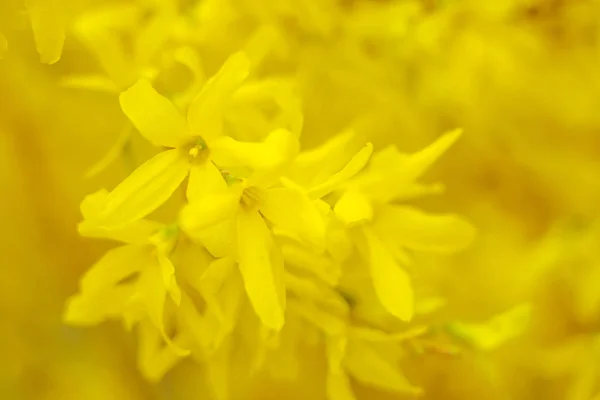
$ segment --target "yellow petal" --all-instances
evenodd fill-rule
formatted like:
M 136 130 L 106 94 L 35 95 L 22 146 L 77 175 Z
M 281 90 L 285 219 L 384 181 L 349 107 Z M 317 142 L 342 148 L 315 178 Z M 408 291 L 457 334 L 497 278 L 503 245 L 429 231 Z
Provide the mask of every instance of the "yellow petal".
M 473 241 L 476 233 L 474 227 L 457 215 L 445 214 L 428 214 L 412 207 L 404 206 L 384 206 L 379 211 L 378 218 L 374 223 L 373 228 L 382 239 L 387 238 L 401 246 L 415 250 L 423 251 L 452 252 L 464 249 Z
M 141 79 L 136 83 L 120 95 L 120 103 L 123 111 L 142 135 L 156 146 L 175 147 L 179 147 L 192 139 L 186 122 L 184 118 L 173 104 L 169 100 L 158 93 L 147 80 Z
M 206 365 L 206 372 L 210 390 L 212 396 L 210 397 L 216 400 L 226 400 L 230 399 L 230 392 L 232 387 L 230 378 L 233 374 L 231 372 L 233 354 L 232 353 L 232 346 L 231 339 L 225 342 L 214 356 L 210 360 Z
M 310 189 L 308 193 L 311 198 L 318 199 L 323 197 L 337 189 L 343 184 L 360 172 L 368 162 L 371 156 L 373 149 L 372 143 L 368 143 L 354 156 L 342 170 L 334 174 L 326 181 Z
M 271 235 L 264 221 L 258 212 L 244 212 L 239 213 L 237 219 L 237 244 L 239 268 L 242 275 L 247 293 L 255 311 L 266 326 L 277 331 L 283 327 L 284 321 L 285 299 L 283 276 L 283 259 L 278 260 L 272 256 L 273 246 Z
M 37 49 L 42 63 L 52 64 L 58 61 L 61 55 L 65 38 L 66 20 L 66 5 L 56 0 L 28 0 L 26 4 L 30 17 Z
M 239 208 L 240 197 L 241 193 L 235 188 L 229 188 L 232 189 L 222 193 L 208 193 L 185 206 L 182 210 L 179 218 L 182 229 L 187 233 L 193 236 L 195 232 L 202 231 L 230 219 L 234 218 Z
M 68 324 L 84 326 L 97 325 L 111 318 L 116 318 L 123 314 L 126 305 L 135 292 L 133 285 L 121 285 L 116 287 L 108 288 L 101 292 L 94 293 L 93 295 L 81 294 L 76 295 L 68 299 L 65 306 L 65 311 L 63 315 L 63 321 Z
M 265 191 L 261 199 L 260 210 L 261 214 L 266 218 L 279 230 L 284 231 L 290 235 L 315 246 L 317 250 L 323 251 L 325 247 L 325 223 L 323 218 L 316 206 L 304 193 L 293 189 L 283 188 L 274 188 Z
M 103 171 L 125 153 L 126 147 L 130 141 L 135 129 L 129 124 L 121 131 L 121 133 L 114 145 L 109 150 L 106 155 L 90 168 L 86 173 L 86 178 L 91 178 L 96 176 Z
M 165 302 L 167 298 L 167 289 L 164 284 L 163 269 L 159 262 L 158 258 L 154 257 L 144 270 L 138 281 L 138 294 L 143 304 L 146 313 L 150 321 L 161 334 L 164 340 L 173 352 L 181 357 L 189 354 L 189 351 L 183 349 L 174 343 L 171 338 L 167 335 L 164 322 L 164 318 Z
M 217 74 L 208 80 L 197 97 L 193 101 L 188 110 L 188 122 L 191 129 L 194 134 L 200 136 L 208 143 L 222 134 L 222 130 L 223 116 L 230 101 L 232 96 L 242 84 L 249 74 L 250 68 L 250 62 L 247 56 L 243 53 L 239 52 L 234 54 L 228 58 Z
M 343 368 L 342 364 L 345 356 L 346 340 L 341 338 L 332 338 L 328 340 L 327 345 L 328 371 L 326 384 L 327 386 L 327 396 L 329 400 L 355 400 L 356 398 L 353 393 L 350 383 L 350 381 Z
M 163 279 L 163 283 L 173 301 L 176 305 L 180 305 L 181 299 L 181 290 L 178 285 L 176 280 L 175 273 L 175 269 L 173 264 L 166 254 L 159 249 L 157 255 Z
M 121 281 L 135 273 L 140 271 L 148 261 L 149 247 L 143 246 L 130 245 L 119 247 L 109 251 L 95 264 L 91 267 L 81 280 L 80 285 L 82 293 L 93 293 L 116 285 Z
M 134 49 L 134 58 L 137 66 L 144 67 L 150 64 L 168 40 L 173 28 L 174 16 L 159 13 L 155 13 L 137 33 L 134 38 L 135 42 L 133 47 Z
M 385 248 L 378 237 L 377 238 L 369 228 L 363 229 L 368 247 L 368 258 L 371 275 L 376 293 L 379 300 L 386 310 L 396 317 L 404 321 L 411 321 L 414 311 L 414 297 L 413 290 L 409 275 L 396 262 L 393 257 Z
M 321 330 L 328 335 L 340 335 L 345 333 L 347 321 L 332 313 L 328 312 L 312 302 L 305 302 L 290 300 L 289 305 L 289 309 L 302 318 Z
M 219 169 L 210 161 L 192 164 L 189 175 L 187 190 L 187 200 L 192 203 L 198 201 L 205 195 L 215 193 L 224 193 L 227 189 L 227 184 Z
M 445 153 L 458 139 L 462 134 L 462 130 L 458 129 L 443 135 L 433 143 L 421 151 L 411 154 L 402 165 L 403 175 L 412 180 L 421 177 L 433 163 Z
M 279 129 L 269 134 L 263 142 L 240 142 L 235 140 L 230 137 L 221 137 L 210 143 L 211 155 L 216 164 L 222 167 L 234 168 L 241 167 L 246 167 L 256 170 L 272 170 L 280 168 L 286 164 L 292 162 L 298 153 L 299 149 L 299 143 L 297 138 L 289 131 L 283 129 Z
M 343 168 L 346 164 L 346 160 L 338 155 L 342 155 L 346 154 L 348 148 L 357 136 L 353 130 L 347 130 L 332 137 L 316 148 L 302 151 L 295 160 L 291 168 L 290 176 L 294 179 L 304 184 L 313 181 L 322 182 Z
M 145 378 L 154 383 L 159 382 L 166 373 L 171 369 L 185 356 L 174 351 L 172 347 L 163 345 L 163 339 L 161 334 L 154 326 L 144 321 L 140 326 L 139 333 L 138 367 Z
M 198 283 L 203 293 L 210 294 L 216 294 L 227 280 L 234 272 L 235 262 L 232 257 L 226 257 L 214 261 L 209 265 L 202 275 Z
M 143 219 L 115 228 L 110 229 L 102 226 L 97 223 L 100 214 L 106 206 L 108 198 L 109 192 L 103 189 L 85 197 L 81 205 L 82 214 L 86 220 L 78 225 L 78 231 L 82 236 L 89 237 L 104 238 L 118 241 L 130 244 L 144 245 L 149 243 L 149 238 L 161 229 L 163 225 L 157 222 Z
M 285 261 L 291 265 L 304 271 L 314 275 L 323 281 L 333 286 L 337 285 L 341 274 L 341 269 L 339 265 L 330 260 L 324 255 L 316 253 L 302 247 L 297 243 L 293 243 L 291 244 L 286 244 L 282 246 L 282 251 Z
M 137 78 L 137 73 L 133 64 L 128 56 L 119 36 L 106 28 L 103 30 L 91 25 L 95 21 L 89 21 L 84 17 L 75 25 L 76 32 L 81 41 L 85 43 L 109 77 L 120 90 L 127 88 L 135 82 Z
M 449 330 L 452 334 L 468 344 L 478 349 L 487 351 L 495 349 L 509 340 L 519 336 L 524 332 L 528 325 L 531 317 L 531 306 L 527 304 L 522 304 L 492 318 L 482 323 L 475 323 L 457 322 L 450 325 Z
M 121 226 L 139 219 L 149 214 L 169 199 L 188 174 L 189 166 L 188 160 L 176 149 L 162 152 L 146 162 L 138 168 L 109 194 L 106 205 L 99 217 L 101 224 L 107 228 Z
M 198 243 L 202 244 L 213 257 L 220 258 L 233 255 L 235 247 L 235 216 L 222 222 L 205 229 L 189 231 L 186 232 L 192 239 Z
M 187 108 L 200 91 L 206 79 L 205 73 L 200 58 L 195 49 L 189 46 L 184 46 L 175 50 L 173 54 L 173 60 L 187 68 L 193 74 L 193 80 L 188 86 L 186 90 L 174 96 L 173 103 L 182 108 Z
M 411 384 L 404 375 L 400 372 L 398 362 L 391 356 L 394 350 L 386 354 L 380 348 L 376 348 L 360 340 L 351 340 L 347 348 L 345 363 L 350 375 L 363 384 L 391 391 L 416 395 L 421 393 L 422 391 Z
M 373 209 L 368 199 L 359 192 L 352 190 L 347 190 L 337 202 L 334 208 L 335 215 L 345 224 L 349 226 L 352 226 L 370 221 L 373 219 Z

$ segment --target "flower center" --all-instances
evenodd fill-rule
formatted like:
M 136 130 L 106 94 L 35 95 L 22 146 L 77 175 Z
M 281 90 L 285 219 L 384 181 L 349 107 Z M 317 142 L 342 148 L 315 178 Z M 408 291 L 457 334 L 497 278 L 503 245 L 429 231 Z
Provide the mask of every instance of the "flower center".
M 240 203 L 243 208 L 247 210 L 252 210 L 256 209 L 260 206 L 261 200 L 261 189 L 257 187 L 248 187 L 243 190 L 241 198 Z
M 187 150 L 188 151 L 188 155 L 194 160 L 195 159 L 199 159 L 201 155 L 206 154 L 208 154 L 208 147 L 206 143 L 202 138 L 198 137 L 189 145 L 189 146 Z

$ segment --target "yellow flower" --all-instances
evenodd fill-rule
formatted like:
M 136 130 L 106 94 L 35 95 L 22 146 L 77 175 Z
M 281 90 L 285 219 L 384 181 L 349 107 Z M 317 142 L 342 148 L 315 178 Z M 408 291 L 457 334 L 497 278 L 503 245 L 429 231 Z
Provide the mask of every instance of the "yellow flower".
M 283 131 L 276 131 L 262 143 L 240 143 L 229 137 L 223 136 L 222 117 L 232 94 L 238 89 L 248 74 L 249 63 L 243 53 L 237 53 L 229 58 L 217 75 L 208 81 L 189 108 L 187 123 L 172 103 L 157 93 L 147 81 L 141 80 L 121 95 L 121 104 L 125 113 L 143 136 L 155 145 L 172 148 L 160 153 L 143 164 L 109 194 L 105 209 L 97 217 L 96 224 L 107 227 L 113 227 L 129 223 L 147 215 L 163 204 L 189 175 L 189 181 L 187 189 L 188 199 L 192 200 L 218 186 L 224 180 L 215 164 L 224 165 L 244 163 L 252 169 L 277 166 L 280 158 L 261 159 L 260 149 L 276 154 L 277 150 L 295 139 Z
M 455 131 L 445 135 L 424 150 L 411 155 L 399 153 L 394 147 L 389 147 L 373 157 L 369 169 L 358 175 L 345 186 L 334 208 L 335 215 L 351 229 L 353 237 L 363 258 L 367 261 L 375 290 L 381 303 L 391 314 L 407 322 L 412 318 L 414 310 L 413 288 L 408 274 L 400 265 L 410 263 L 410 258 L 406 250 L 449 252 L 459 250 L 467 246 L 473 238 L 474 230 L 470 225 L 455 215 L 430 215 L 409 206 L 404 206 L 392 203 L 440 191 L 439 185 L 424 185 L 417 182 L 427 169 L 459 136 L 461 132 Z
M 66 309 L 64 318 L 67 323 L 88 325 L 99 323 L 109 318 L 122 317 L 129 327 L 146 319 L 159 331 L 165 341 L 179 351 L 166 334 L 163 317 L 167 293 L 176 305 L 181 302 L 181 291 L 176 281 L 174 267 L 169 258 L 178 234 L 176 228 L 162 225 L 151 221 L 139 220 L 112 230 L 96 227 L 84 221 L 80 226 L 80 233 L 95 236 L 101 236 L 126 243 L 126 245 L 110 250 L 83 277 L 80 284 L 80 293 L 70 299 Z M 108 198 L 108 192 L 102 190 L 86 198 L 82 204 L 82 211 L 85 218 L 92 219 L 94 215 L 102 210 Z

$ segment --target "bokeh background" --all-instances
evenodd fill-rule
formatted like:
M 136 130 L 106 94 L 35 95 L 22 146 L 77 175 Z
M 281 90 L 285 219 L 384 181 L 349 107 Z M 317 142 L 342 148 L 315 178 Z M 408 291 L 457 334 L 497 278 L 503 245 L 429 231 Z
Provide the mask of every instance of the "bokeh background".
M 442 195 L 418 203 L 428 211 L 452 211 L 466 216 L 480 232 L 472 248 L 454 257 L 421 257 L 418 278 L 447 300 L 440 319 L 480 322 L 524 302 L 532 305 L 532 319 L 521 335 L 489 351 L 467 351 L 457 357 L 433 351 L 405 365 L 406 375 L 425 390 L 424 399 L 524 399 L 591 400 L 600 398 L 600 61 L 600 2 L 593 0 L 217 0 L 180 1 L 168 40 L 184 42 L 198 51 L 206 76 L 210 76 L 229 54 L 242 47 L 259 27 L 274 27 L 279 35 L 259 74 L 286 73 L 294 76 L 302 96 L 304 120 L 302 143 L 308 149 L 350 126 L 377 146 L 393 143 L 406 152 L 421 149 L 446 130 L 462 127 L 464 136 L 436 165 L 426 179 L 443 181 L 448 190 Z M 137 369 L 135 339 L 114 322 L 87 329 L 65 326 L 61 320 L 65 300 L 76 291 L 79 277 L 111 244 L 79 237 L 76 229 L 82 197 L 102 187 L 111 188 L 154 150 L 134 137 L 117 158 L 93 178 L 85 175 L 118 141 L 125 120 L 114 92 L 77 88 L 68 78 L 78 74 L 106 74 L 106 65 L 115 65 L 117 57 L 103 61 L 78 28 L 80 20 L 110 4 L 126 4 L 143 12 L 132 20 L 142 26 L 149 10 L 163 2 L 66 1 L 59 6 L 68 31 L 61 59 L 52 65 L 41 64 L 23 3 L 4 0 L 0 6 L 0 28 L 9 45 L 0 62 L 0 253 L 2 260 L 0 294 L 0 398 L 9 400 L 150 399 L 206 399 L 200 366 L 184 361 L 157 384 L 146 383 Z M 280 384 L 262 375 L 238 388 L 235 399 L 324 399 L 324 361 L 317 355 L 304 354 L 306 374 L 295 384 Z M 166 87 L 183 87 L 191 78 L 189 72 L 170 71 L 161 83 Z M 357 388 L 361 399 L 403 398 Z M 114 14 L 98 17 L 109 24 Z

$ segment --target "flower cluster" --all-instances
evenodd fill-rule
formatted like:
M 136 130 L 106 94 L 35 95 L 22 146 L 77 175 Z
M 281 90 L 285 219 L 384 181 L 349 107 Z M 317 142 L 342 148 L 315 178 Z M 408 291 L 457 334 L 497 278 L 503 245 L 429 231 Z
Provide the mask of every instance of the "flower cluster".
M 449 214 L 428 214 L 406 203 L 412 199 L 440 192 L 441 185 L 420 183 L 423 173 L 460 137 L 460 130 L 447 133 L 423 150 L 407 155 L 391 145 L 375 152 L 370 142 L 357 146 L 358 136 L 350 129 L 307 151 L 300 150 L 298 115 L 301 102 L 286 79 L 252 78 L 253 62 L 244 50 L 230 55 L 216 73 L 202 85 L 187 105 L 179 105 L 159 93 L 148 78 L 141 78 L 119 95 L 120 106 L 134 128 L 161 151 L 136 169 L 111 191 L 104 189 L 88 196 L 80 206 L 85 220 L 78 226 L 81 235 L 120 241 L 122 245 L 108 252 L 82 278 L 79 292 L 69 300 L 64 319 L 71 324 L 93 324 L 116 318 L 138 331 L 140 368 L 149 379 L 158 380 L 181 358 L 190 356 L 206 365 L 215 397 L 226 398 L 236 354 L 249 351 L 247 372 L 276 367 L 279 373 L 293 377 L 297 367 L 295 357 L 301 346 L 325 343 L 328 366 L 328 392 L 331 399 L 353 399 L 349 376 L 365 384 L 397 392 L 418 393 L 398 369 L 408 342 L 427 333 L 427 327 L 408 325 L 418 310 L 409 270 L 414 252 L 453 252 L 463 249 L 473 240 L 474 228 L 458 216 Z M 246 115 L 261 119 L 260 126 L 272 127 L 256 140 L 239 140 L 235 133 L 236 117 Z M 169 220 L 159 222 L 151 216 L 168 202 L 177 203 Z M 270 99 L 281 105 L 272 116 L 263 112 L 259 105 Z

